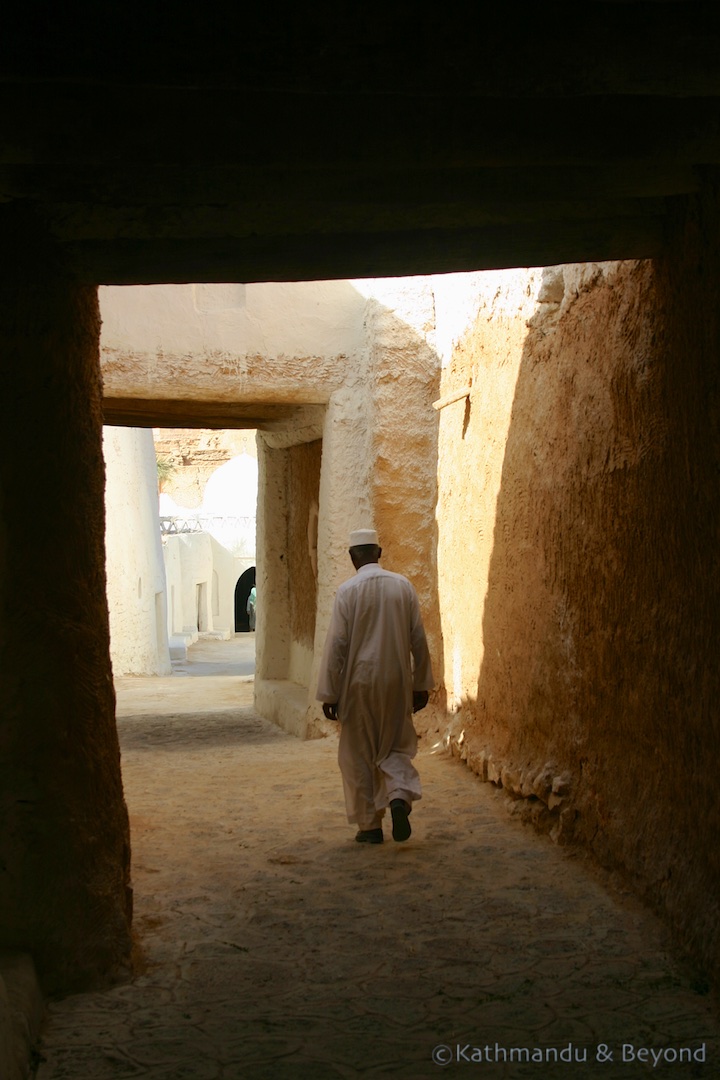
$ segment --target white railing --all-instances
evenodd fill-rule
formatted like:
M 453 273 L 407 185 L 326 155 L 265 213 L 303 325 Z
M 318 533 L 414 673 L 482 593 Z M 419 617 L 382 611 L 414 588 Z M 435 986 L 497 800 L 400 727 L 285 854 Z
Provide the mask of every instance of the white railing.
M 184 533 L 212 532 L 216 530 L 226 533 L 231 532 L 240 532 L 245 533 L 251 530 L 254 532 L 256 523 L 255 517 L 248 517 L 213 515 L 193 515 L 191 516 L 166 516 L 160 517 L 160 530 L 162 535 L 170 535 Z

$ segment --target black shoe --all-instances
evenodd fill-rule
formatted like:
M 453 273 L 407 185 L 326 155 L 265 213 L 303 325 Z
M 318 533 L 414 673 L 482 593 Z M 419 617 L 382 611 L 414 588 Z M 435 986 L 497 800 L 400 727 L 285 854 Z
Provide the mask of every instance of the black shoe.
M 397 842 L 402 842 L 407 840 L 411 834 L 411 827 L 408 818 L 411 811 L 410 805 L 401 799 L 393 799 L 390 804 L 393 826 L 392 832 L 393 840 Z
M 382 828 L 375 828 L 377 829 L 363 830 L 358 831 L 355 837 L 356 842 L 360 843 L 379 844 L 383 843 L 383 832 Z

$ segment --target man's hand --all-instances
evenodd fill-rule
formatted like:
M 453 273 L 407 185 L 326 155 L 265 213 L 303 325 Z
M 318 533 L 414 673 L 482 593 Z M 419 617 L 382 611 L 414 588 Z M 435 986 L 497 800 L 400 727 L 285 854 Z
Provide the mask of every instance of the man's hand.
M 421 691 L 413 691 L 413 714 L 425 708 L 429 699 L 429 693 L 426 689 Z
M 338 721 L 337 708 L 337 703 L 323 703 L 322 707 L 324 715 L 328 720 Z

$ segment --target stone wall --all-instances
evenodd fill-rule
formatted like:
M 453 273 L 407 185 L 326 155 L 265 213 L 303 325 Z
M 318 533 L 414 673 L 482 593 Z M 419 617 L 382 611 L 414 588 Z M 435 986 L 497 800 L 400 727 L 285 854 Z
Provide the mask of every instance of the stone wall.
M 717 228 L 715 198 L 708 196 L 677 228 L 664 260 L 544 271 L 539 303 L 529 320 L 521 309 L 503 327 L 481 316 L 445 372 L 443 391 L 473 379 L 470 397 L 443 410 L 440 435 L 439 584 L 448 659 L 445 666 L 453 747 L 482 776 L 504 786 L 529 818 L 559 841 L 582 843 L 606 866 L 618 869 L 668 918 L 699 958 L 717 973 L 720 967 L 716 896 L 719 882 L 714 758 L 720 736 L 718 717 L 718 396 L 719 321 L 711 282 L 718 279 L 717 253 L 702 241 L 707 220 Z

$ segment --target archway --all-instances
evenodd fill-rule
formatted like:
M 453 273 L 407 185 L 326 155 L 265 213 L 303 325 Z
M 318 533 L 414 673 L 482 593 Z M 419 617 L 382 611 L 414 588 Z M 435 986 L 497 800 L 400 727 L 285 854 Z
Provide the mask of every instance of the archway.
M 246 609 L 248 597 L 251 589 L 256 584 L 256 567 L 252 566 L 242 573 L 237 582 L 235 590 L 235 632 L 250 632 L 249 617 Z

